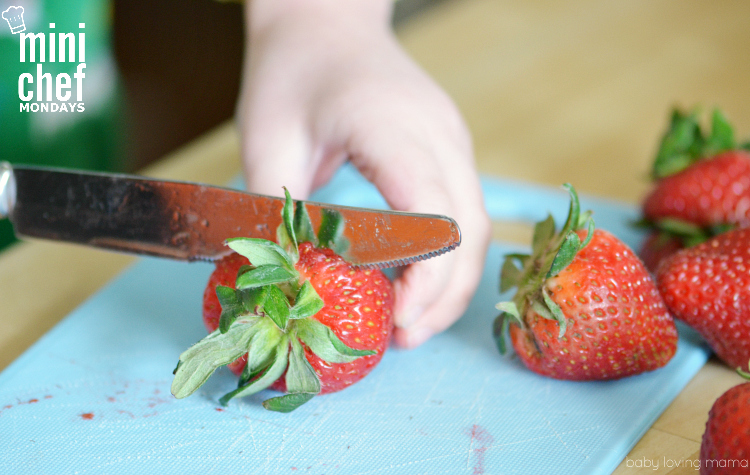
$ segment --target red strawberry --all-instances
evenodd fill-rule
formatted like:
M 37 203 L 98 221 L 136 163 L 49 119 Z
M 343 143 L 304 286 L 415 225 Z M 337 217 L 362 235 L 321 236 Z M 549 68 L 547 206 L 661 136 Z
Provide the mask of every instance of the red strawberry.
M 676 327 L 643 264 L 628 247 L 613 235 L 603 230 L 595 230 L 589 213 L 580 215 L 578 199 L 573 188 L 566 184 L 571 196 L 570 214 L 561 232 L 556 235 L 554 220 L 550 217 L 536 225 L 531 255 L 509 255 L 503 266 L 501 278 L 501 292 L 516 286 L 518 290 L 512 302 L 504 302 L 497 305 L 502 312 L 495 323 L 495 336 L 500 350 L 504 352 L 504 327 L 509 326 L 510 337 L 517 354 L 529 369 L 544 376 L 572 380 L 602 380 L 619 378 L 656 369 L 666 364 L 676 352 L 677 334 Z
M 304 207 L 299 202 L 292 217 L 293 204 L 287 192 L 283 223 L 277 234 L 283 247 L 269 241 L 246 238 L 229 239 L 227 244 L 236 252 L 218 261 L 204 292 L 203 319 L 210 334 L 181 355 L 171 390 L 176 397 L 186 397 L 202 385 L 217 367 L 226 365 L 240 377 L 238 388 L 220 399 L 224 405 L 233 397 L 250 395 L 269 387 L 289 394 L 264 401 L 266 409 L 289 412 L 318 394 L 338 391 L 360 380 L 379 362 L 388 344 L 392 328 L 392 286 L 386 276 L 378 270 L 353 268 L 330 247 L 339 249 L 341 230 L 340 215 L 327 214 L 317 238 L 311 232 L 312 227 Z M 313 243 L 319 241 L 327 246 L 318 248 Z
M 745 474 L 750 473 L 750 381 L 733 387 L 728 390 L 714 402 L 709 414 L 702 440 L 700 452 L 700 471 L 701 475 L 724 474 Z M 740 372 L 747 379 L 750 375 Z
M 670 250 L 695 245 L 738 224 L 750 222 L 750 153 L 735 144 L 732 127 L 718 110 L 713 112 L 711 134 L 703 133 L 696 114 L 684 114 L 675 110 L 669 129 L 663 137 L 653 168 L 652 175 L 656 182 L 655 186 L 645 199 L 642 208 L 644 217 L 643 224 L 658 230 L 660 238 L 647 240 L 639 253 L 651 270 L 655 270 L 659 258 L 664 257 Z M 675 242 L 665 247 L 664 243 L 671 241 Z
M 664 218 L 673 218 L 689 222 L 702 227 L 708 227 L 728 223 L 735 224 L 747 222 L 750 218 L 750 153 L 740 150 L 734 150 L 721 153 L 710 158 L 701 160 L 678 173 L 661 179 L 644 201 L 643 208 L 645 217 L 650 220 L 656 222 Z
M 732 367 L 746 366 L 750 356 L 750 275 L 750 229 L 744 228 L 726 232 L 694 247 L 679 251 L 662 263 L 657 271 L 656 280 L 667 306 L 675 318 L 682 320 L 699 332 L 721 359 Z

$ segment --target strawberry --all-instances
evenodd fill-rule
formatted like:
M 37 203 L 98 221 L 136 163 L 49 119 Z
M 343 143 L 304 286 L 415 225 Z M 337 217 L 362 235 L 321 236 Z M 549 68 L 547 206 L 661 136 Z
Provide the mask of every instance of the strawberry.
M 714 237 L 699 245 L 678 251 L 659 266 L 656 275 L 657 284 L 667 306 L 674 317 L 683 321 L 700 333 L 716 353 L 718 357 L 732 367 L 745 366 L 750 358 L 750 322 L 747 317 L 750 311 L 750 228 L 739 228 Z
M 228 239 L 227 244 L 234 252 L 218 261 L 204 291 L 203 321 L 210 334 L 180 355 L 171 392 L 178 398 L 187 397 L 200 387 L 218 367 L 226 365 L 240 377 L 237 389 L 222 397 L 219 401 L 225 405 L 233 397 L 252 395 L 268 387 L 288 394 L 263 401 L 264 408 L 281 412 L 292 411 L 316 395 L 338 391 L 358 381 L 370 372 L 381 359 L 389 342 L 392 329 L 393 292 L 389 279 L 380 270 L 353 268 L 338 254 L 345 245 L 341 239 L 343 229 L 340 215 L 331 212 L 324 214 L 320 232 L 315 236 L 304 205 L 298 201 L 296 209 L 287 191 L 282 223 L 277 232 L 279 243 L 249 238 Z
M 658 231 L 658 238 L 647 239 L 639 254 L 654 272 L 660 256 L 666 255 L 671 248 L 689 247 L 740 224 L 750 222 L 750 143 L 739 146 L 735 143 L 733 129 L 719 110 L 713 112 L 711 133 L 707 134 L 702 130 L 695 113 L 689 114 L 674 111 L 669 129 L 662 139 L 652 172 L 656 185 L 644 200 L 642 207 L 644 217 L 643 224 Z M 665 242 L 676 241 L 677 245 L 664 246 Z
M 709 412 L 706 428 L 703 434 L 700 451 L 700 471 L 701 475 L 750 473 L 750 381 L 730 388 L 715 401 Z M 738 371 L 744 377 L 750 380 L 750 374 Z
M 544 376 L 570 380 L 602 380 L 619 378 L 656 369 L 666 364 L 676 352 L 677 330 L 647 270 L 637 256 L 615 236 L 603 230 L 595 229 L 589 212 L 581 214 L 577 196 L 572 186 L 565 185 L 571 196 L 569 216 L 561 231 L 555 234 L 555 220 L 550 216 L 535 226 L 531 255 L 512 254 L 507 256 L 501 271 L 501 293 L 513 287 L 518 289 L 512 301 L 499 303 L 497 307 L 501 312 L 494 324 L 494 336 L 501 352 L 505 351 L 506 328 L 517 354 L 529 369 Z
M 661 179 L 645 200 L 643 204 L 643 211 L 646 218 L 655 222 L 665 218 L 677 219 L 705 228 L 728 223 L 735 224 L 747 222 L 750 218 L 750 152 L 742 150 L 730 150 L 697 162 L 676 174 Z

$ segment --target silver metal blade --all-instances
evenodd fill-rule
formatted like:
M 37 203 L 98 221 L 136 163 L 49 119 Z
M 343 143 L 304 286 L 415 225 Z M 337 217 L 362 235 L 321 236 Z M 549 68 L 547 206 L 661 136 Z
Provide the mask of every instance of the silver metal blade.
M 91 173 L 39 167 L 16 166 L 0 163 L 0 217 L 8 215 L 18 236 L 65 241 L 131 253 L 151 255 L 183 260 L 215 260 L 231 252 L 224 244 L 227 238 L 243 236 L 275 240 L 284 199 L 193 183 L 157 180 L 122 174 Z M 354 265 L 385 267 L 402 265 L 436 256 L 453 249 L 460 244 L 460 232 L 456 222 L 447 217 L 355 208 L 305 202 L 314 226 L 319 226 L 324 208 L 341 212 L 346 224 L 344 235 L 351 245 L 343 257 Z

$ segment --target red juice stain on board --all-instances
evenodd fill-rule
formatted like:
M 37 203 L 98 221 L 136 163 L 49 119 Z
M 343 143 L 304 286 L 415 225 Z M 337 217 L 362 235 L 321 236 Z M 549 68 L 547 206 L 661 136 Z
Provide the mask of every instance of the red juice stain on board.
M 135 419 L 137 417 L 132 412 L 124 410 L 118 410 L 118 413 L 121 414 L 128 415 L 131 419 Z
M 83 413 L 85 414 L 81 414 L 80 417 L 85 420 L 91 420 L 94 418 L 94 414 L 92 413 Z
M 39 402 L 41 401 L 37 398 L 32 398 L 27 401 L 23 401 L 17 402 L 15 406 L 19 406 L 29 404 L 34 404 Z M 7 404 L 1 407 L 0 408 L 0 413 L 4 412 L 4 411 L 15 407 L 14 406 L 13 404 Z M 51 395 L 46 395 L 42 398 L 46 400 L 53 398 L 53 396 Z
M 473 474 L 478 475 L 484 474 L 484 457 L 486 451 L 494 440 L 493 436 L 485 429 L 479 425 L 475 424 L 465 431 L 466 435 L 470 436 L 471 440 L 470 448 L 474 456 L 474 461 Z M 479 448 L 473 448 L 476 444 Z

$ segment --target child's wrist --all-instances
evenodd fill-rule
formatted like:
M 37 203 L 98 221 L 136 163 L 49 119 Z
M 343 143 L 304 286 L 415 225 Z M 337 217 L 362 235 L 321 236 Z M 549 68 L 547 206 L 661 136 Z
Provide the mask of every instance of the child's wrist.
M 334 25 L 338 22 L 352 23 L 350 22 L 360 23 L 364 26 L 369 25 L 390 28 L 394 0 L 245 0 L 245 6 L 246 26 L 249 37 L 275 23 L 289 17 L 297 16 Z

